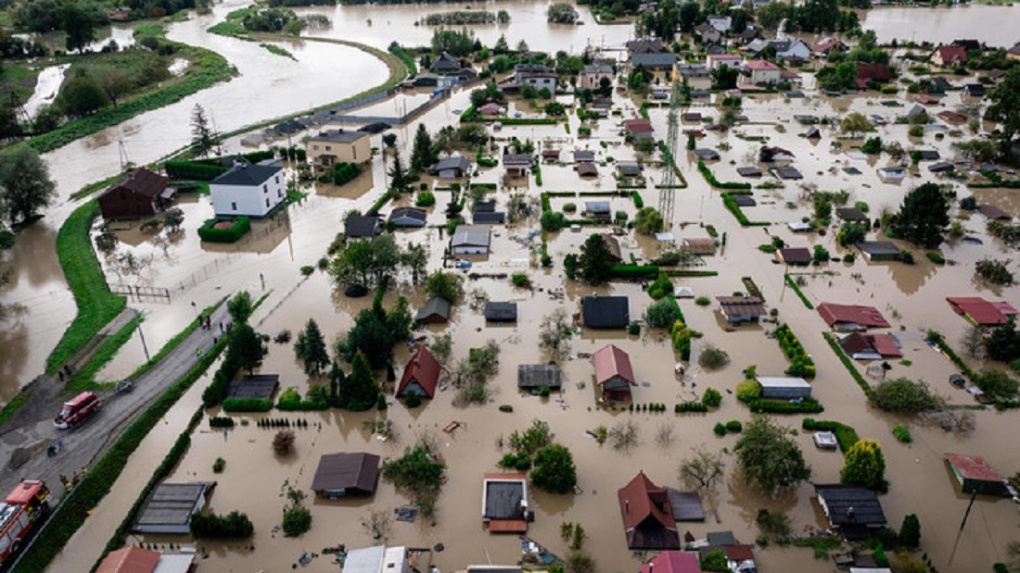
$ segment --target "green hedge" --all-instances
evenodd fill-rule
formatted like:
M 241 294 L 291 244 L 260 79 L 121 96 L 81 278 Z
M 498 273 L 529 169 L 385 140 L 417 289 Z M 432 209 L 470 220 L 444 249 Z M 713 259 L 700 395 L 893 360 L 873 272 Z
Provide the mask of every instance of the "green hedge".
M 67 542 L 84 523 L 92 509 L 104 498 L 125 467 L 131 454 L 135 451 L 148 433 L 202 374 L 207 370 L 226 346 L 226 336 L 207 353 L 178 381 L 137 417 L 79 483 L 64 499 L 54 512 L 45 531 L 40 534 L 32 545 L 24 554 L 19 564 L 18 573 L 43 573 L 53 558 L 62 551 Z
M 405 50 L 395 42 L 392 42 L 389 47 L 388 50 L 402 61 L 407 68 L 410 75 L 415 76 L 418 72 L 416 64 L 413 57 Z
M 267 412 L 273 408 L 273 401 L 268 398 L 227 398 L 222 401 L 222 409 L 227 412 Z
M 615 278 L 646 278 L 655 279 L 659 271 L 658 267 L 653 265 L 624 265 L 613 265 L 611 272 L 611 276 Z
M 642 197 L 638 191 L 633 191 L 632 194 L 634 205 L 636 209 L 640 209 L 644 207 L 644 202 Z
M 675 404 L 674 411 L 676 413 L 687 413 L 692 412 L 703 413 L 708 412 L 708 406 L 700 402 L 683 402 Z
M 218 243 L 231 243 L 235 242 L 245 235 L 251 228 L 250 218 L 244 216 L 236 218 L 229 228 L 215 228 L 212 226 L 221 221 L 221 219 L 214 218 L 206 220 L 202 227 L 198 228 L 198 234 L 203 241 Z
M 780 324 L 775 331 L 776 338 L 784 353 L 791 362 L 791 366 L 785 372 L 791 376 L 814 377 L 816 374 L 815 364 L 787 324 Z
M 802 423 L 802 429 L 810 431 L 829 431 L 833 432 L 837 439 L 840 448 L 844 453 L 850 449 L 859 439 L 858 435 L 854 428 L 838 422 L 815 420 L 812 418 L 805 418 Z
M 1020 188 L 1020 180 L 1005 180 L 996 172 L 982 169 L 978 171 L 991 182 L 990 184 L 978 183 L 972 183 L 968 184 L 968 187 L 975 188 L 1003 188 L 1016 189 Z
M 751 183 L 733 182 L 727 182 L 725 183 L 718 181 L 708 166 L 701 160 L 699 160 L 697 165 L 699 170 L 705 178 L 708 183 L 713 187 L 721 189 L 734 190 L 743 190 L 750 191 L 752 187 Z
M 62 225 L 56 239 L 57 256 L 75 300 L 78 311 L 73 321 L 47 359 L 46 371 L 52 374 L 71 357 L 87 345 L 93 336 L 118 315 L 126 306 L 126 298 L 111 293 L 100 265 L 92 248 L 90 233 L 93 221 L 101 214 L 96 200 L 91 200 L 75 210 Z
M 850 359 L 842 350 L 838 343 L 829 333 L 823 332 L 823 337 L 840 360 L 847 369 L 851 376 L 863 390 L 865 394 L 869 399 L 873 399 L 874 395 L 873 390 L 868 383 L 858 371 Z
M 503 118 L 498 121 L 506 126 L 515 125 L 557 125 L 557 119 L 541 118 Z
M 745 227 L 750 226 L 766 226 L 770 223 L 759 221 L 750 221 L 742 211 L 739 205 L 735 201 L 729 193 L 722 193 L 721 196 L 725 206 L 737 219 L 740 224 Z
M 808 300 L 799 287 L 789 274 L 784 275 L 786 282 L 792 289 L 801 301 L 809 310 L 813 310 L 814 308 L 813 304 Z
M 362 169 L 359 164 L 346 162 L 334 165 L 332 177 L 333 179 L 333 184 L 338 186 L 343 185 L 353 180 L 361 173 Z
M 812 399 L 804 399 L 801 403 L 764 399 L 758 399 L 750 402 L 749 406 L 753 413 L 779 413 L 783 414 L 792 413 L 821 413 L 824 409 L 821 404 Z
M 976 373 L 972 371 L 969 367 L 952 349 L 945 341 L 941 334 L 933 330 L 929 330 L 926 336 L 926 340 L 930 343 L 939 347 L 962 372 L 968 378 L 973 381 L 976 377 Z

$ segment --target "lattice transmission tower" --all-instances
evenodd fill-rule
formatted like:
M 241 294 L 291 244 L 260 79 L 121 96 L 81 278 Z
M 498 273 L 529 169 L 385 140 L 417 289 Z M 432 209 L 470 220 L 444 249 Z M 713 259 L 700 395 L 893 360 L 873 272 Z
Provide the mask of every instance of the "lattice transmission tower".
M 671 82 L 670 107 L 667 116 L 667 134 L 665 143 L 669 156 L 664 158 L 667 163 L 662 179 L 659 197 L 659 207 L 666 229 L 672 228 L 673 220 L 675 199 L 674 195 L 676 184 L 676 165 L 675 160 L 679 137 L 679 111 L 683 98 L 680 76 L 675 64 L 672 71 Z

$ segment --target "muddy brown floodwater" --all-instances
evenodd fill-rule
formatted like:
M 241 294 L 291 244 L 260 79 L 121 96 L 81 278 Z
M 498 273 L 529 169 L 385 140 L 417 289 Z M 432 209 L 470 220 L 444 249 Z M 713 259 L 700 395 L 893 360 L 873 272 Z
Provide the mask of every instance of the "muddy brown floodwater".
M 694 446 L 733 450 L 737 436 L 714 437 L 713 424 L 750 416 L 730 393 L 742 379 L 741 370 L 754 363 L 761 375 L 780 375 L 787 363 L 776 342 L 766 336 L 772 325 L 726 329 L 715 308 L 679 302 L 690 325 L 705 336 L 695 341 L 689 385 L 680 386 L 672 374 L 676 358 L 665 333 L 645 328 L 640 336 L 584 330 L 573 339 L 563 393 L 544 400 L 516 391 L 516 365 L 546 361 L 536 342 L 540 318 L 559 306 L 576 313 L 580 297 L 593 293 L 626 295 L 635 319 L 652 301 L 635 282 L 594 289 L 565 281 L 561 261 L 595 229 L 549 234 L 553 269 L 537 269 L 538 223 L 534 218 L 517 226 L 493 228 L 493 253 L 471 269 L 483 273 L 529 272 L 537 290 L 514 289 L 507 280 L 484 279 L 467 284 L 492 299 L 517 301 L 521 320 L 514 326 L 489 327 L 467 304 L 456 308 L 450 325 L 428 328 L 420 334 L 452 333 L 455 361 L 490 338 L 501 345 L 501 365 L 486 406 L 455 407 L 449 390 L 414 411 L 394 402 L 383 416 L 393 421 L 397 437 L 385 442 L 372 438 L 364 425 L 382 414 L 340 412 L 284 415 L 309 421 L 310 428 L 297 431 L 297 453 L 280 459 L 270 449 L 273 432 L 254 426 L 260 415 L 238 416 L 250 423 L 224 433 L 201 425 L 172 480 L 217 480 L 209 505 L 215 512 L 245 511 L 255 523 L 256 537 L 246 542 L 199 544 L 209 552 L 199 571 L 288 571 L 301 555 L 344 542 L 350 549 L 376 543 L 361 524 L 373 509 L 388 513 L 409 501 L 384 480 L 370 500 L 307 500 L 314 517 L 312 530 L 298 539 L 284 538 L 278 528 L 287 484 L 307 492 L 321 453 L 368 450 L 392 459 L 425 433 L 437 440 L 449 471 L 435 522 L 394 523 L 386 542 L 420 547 L 442 542 L 447 549 L 433 557 L 440 569 L 457 570 L 473 563 L 510 563 L 520 557 L 517 538 L 488 534 L 481 522 L 481 474 L 498 469 L 497 439 L 542 418 L 575 456 L 581 493 L 559 497 L 532 490 L 536 519 L 528 533 L 561 555 L 567 553 L 558 531 L 564 520 L 583 524 L 599 571 L 634 571 L 642 559 L 626 549 L 615 492 L 642 469 L 656 484 L 678 487 L 677 465 Z M 727 245 L 705 263 L 718 276 L 673 281 L 709 298 L 742 290 L 741 277 L 752 276 L 780 320 L 789 324 L 819 367 L 812 391 L 827 410 L 817 417 L 853 425 L 861 437 L 883 443 L 892 490 L 881 499 L 891 526 L 897 527 L 905 514 L 916 513 L 922 524 L 922 547 L 941 572 L 987 571 L 1016 539 L 1017 508 L 1005 500 L 979 499 L 963 532 L 958 528 L 967 504 L 941 460 L 946 451 L 982 455 L 1003 475 L 1016 472 L 1015 412 L 980 411 L 975 431 L 959 436 L 870 409 L 862 392 L 823 340 L 824 322 L 783 285 L 783 268 L 756 248 L 776 234 L 792 246 L 823 245 L 840 258 L 833 228 L 824 235 L 795 235 L 784 225 L 811 213 L 800 184 L 754 192 L 759 206 L 744 209 L 749 219 L 773 222 L 770 227 L 742 229 L 699 173 L 691 155 L 681 149 L 676 160 L 690 186 L 677 190 L 672 232 L 679 238 L 708 236 L 702 225 L 712 224 Z M 261 333 L 296 332 L 313 316 L 329 339 L 349 328 L 356 313 L 371 302 L 339 296 L 323 272 L 303 278 L 299 267 L 316 264 L 337 232 L 346 210 L 365 210 L 381 195 L 388 177 L 378 156 L 369 171 L 343 188 L 319 185 L 278 219 L 257 222 L 250 236 L 230 247 L 202 245 L 194 228 L 213 213 L 207 197 L 184 196 L 185 230 L 176 237 L 121 228 L 116 255 L 102 261 L 109 282 L 169 288 L 170 302 L 130 301 L 147 314 L 143 330 L 152 350 L 184 327 L 198 309 L 242 289 L 267 298 L 252 320 Z M 186 143 L 189 110 L 199 102 L 214 114 L 221 131 L 342 98 L 383 80 L 383 64 L 358 52 L 313 42 L 288 44 L 299 63 L 274 56 L 254 44 L 206 34 L 204 30 L 242 2 L 216 5 L 214 14 L 170 26 L 169 37 L 223 51 L 242 73 L 241 77 L 46 155 L 64 198 L 84 184 L 117 171 L 117 140 L 125 140 L 132 161 L 149 162 Z M 990 299 L 1020 300 L 1018 286 L 993 291 L 971 281 L 974 261 L 1013 254 L 985 233 L 983 216 L 975 214 L 965 224 L 984 245 L 950 241 L 939 249 L 954 264 L 937 268 L 915 249 L 916 266 L 888 263 L 828 263 L 802 289 L 810 301 L 872 304 L 882 311 L 900 337 L 909 362 L 893 363 L 888 376 L 921 377 L 956 404 L 970 404 L 966 394 L 946 383 L 953 365 L 921 342 L 925 330 L 935 328 L 955 345 L 968 326 L 942 299 L 976 292 Z M 869 203 L 871 217 L 898 207 L 908 189 L 935 178 L 925 168 L 898 186 L 882 182 L 874 171 L 888 162 L 854 158 L 831 145 L 837 133 L 826 126 L 817 145 L 799 137 L 795 113 L 837 117 L 850 110 L 881 114 L 891 121 L 878 135 L 952 156 L 951 136 L 908 141 L 905 126 L 891 123 L 910 108 L 886 108 L 865 97 L 820 98 L 808 78 L 805 99 L 748 96 L 743 110 L 752 122 L 724 134 L 711 131 L 698 145 L 720 149 L 723 159 L 711 166 L 720 180 L 731 182 L 761 144 L 744 138 L 757 135 L 793 152 L 806 183 Z M 2 299 L 20 302 L 4 319 L 13 326 L 0 350 L 7 396 L 38 371 L 74 309 L 52 252 L 54 230 L 74 206 L 64 201 L 45 221 L 22 234 L 14 259 L 24 263 Z M 191 390 L 144 442 L 112 490 L 49 570 L 74 571 L 94 560 L 196 407 L 208 375 Z M 530 138 L 542 148 L 593 149 L 600 164 L 598 178 L 581 181 L 569 165 L 542 165 L 544 187 L 522 181 L 516 185 L 536 202 L 540 191 L 614 190 L 613 163 L 636 157 L 619 133 L 621 120 L 637 115 L 637 102 L 614 95 L 620 115 L 600 122 L 590 140 L 573 140 L 580 122 L 571 114 L 569 126 L 504 127 L 497 138 Z M 717 489 L 717 520 L 679 525 L 701 538 L 708 531 L 732 529 L 744 543 L 758 537 L 754 517 L 759 507 L 787 510 L 798 533 L 826 526 L 808 483 L 770 500 L 746 485 L 727 453 L 726 482 Z M 475 28 L 487 44 L 504 32 L 512 44 L 525 37 L 533 49 L 556 50 L 603 44 L 617 48 L 633 33 L 631 27 L 552 27 L 544 22 L 545 2 L 515 3 L 510 27 Z M 396 36 L 404 44 L 424 43 L 432 31 L 411 23 L 434 8 L 342 6 L 331 11 L 335 28 L 324 32 L 386 47 Z M 636 414 L 598 410 L 590 361 L 578 357 L 611 342 L 630 353 L 638 380 L 634 401 L 666 403 L 667 414 Z M 771 547 L 757 551 L 761 571 L 830 571 L 832 562 L 814 560 L 810 550 Z M 639 444 L 628 451 L 599 445 L 584 432 L 630 419 L 640 426 Z M 309 387 L 290 348 L 273 344 L 261 372 L 280 373 L 283 386 Z M 814 449 L 809 434 L 796 435 L 818 483 L 837 482 L 842 455 Z M 698 396 L 708 386 L 724 391 L 723 407 L 708 414 L 674 415 L 669 405 Z M 433 229 L 397 233 L 398 243 L 426 243 L 432 270 L 439 266 L 446 237 Z M 434 133 L 470 104 L 462 90 L 420 119 Z M 116 380 L 143 361 L 140 340 L 132 340 L 100 376 Z M 660 253 L 656 241 L 630 234 L 621 239 L 625 259 L 649 260 Z M 731 365 L 713 373 L 697 367 L 697 356 L 709 343 L 729 352 Z M 1016 193 L 989 189 L 977 196 L 1020 217 Z M 401 293 L 417 308 L 425 298 L 403 275 L 384 301 L 389 307 Z M 656 206 L 661 169 L 648 166 L 643 201 Z M 890 428 L 909 422 L 915 443 L 896 443 Z M 976 7 L 951 11 L 964 20 L 1007 8 Z M 416 124 L 395 129 L 405 159 Z M 612 211 L 637 212 L 630 197 L 611 197 Z M 649 112 L 657 134 L 667 132 L 664 108 Z M 189 543 L 187 536 L 146 537 L 129 542 Z M 501 182 L 501 168 L 483 170 L 473 182 Z M 660 446 L 654 437 L 661 426 L 673 427 L 671 444 Z M 306 567 L 313 571 L 337 571 L 325 556 Z M 394 351 L 398 374 L 409 354 L 403 345 Z M 429 225 L 445 223 L 441 206 L 430 210 Z M 555 207 L 593 199 L 553 197 Z M 383 101 L 374 107 L 388 114 L 403 104 Z M 224 474 L 211 473 L 216 456 L 227 460 Z M 779 421 L 798 429 L 802 416 L 787 416 Z M 453 420 L 463 424 L 453 435 L 441 431 Z M 510 193 L 503 185 L 494 197 L 504 205 Z M 914 9 L 919 23 L 937 13 Z M 853 176 L 832 168 L 851 166 L 863 172 Z M 242 150 L 236 137 L 226 143 L 230 152 Z M 450 192 L 439 190 L 436 204 L 447 203 Z M 956 93 L 945 102 L 948 109 L 961 103 Z M 500 403 L 514 406 L 512 414 L 498 412 Z M 563 300 L 547 294 L 563 289 Z

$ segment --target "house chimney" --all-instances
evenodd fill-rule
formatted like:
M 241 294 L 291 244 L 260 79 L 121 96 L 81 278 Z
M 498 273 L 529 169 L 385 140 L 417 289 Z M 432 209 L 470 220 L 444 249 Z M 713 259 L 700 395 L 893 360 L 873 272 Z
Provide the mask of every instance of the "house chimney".
M 855 517 L 855 512 L 853 506 L 849 506 L 846 510 L 846 517 L 849 519 L 854 519 Z
M 625 513 L 629 514 L 629 500 L 625 500 Z

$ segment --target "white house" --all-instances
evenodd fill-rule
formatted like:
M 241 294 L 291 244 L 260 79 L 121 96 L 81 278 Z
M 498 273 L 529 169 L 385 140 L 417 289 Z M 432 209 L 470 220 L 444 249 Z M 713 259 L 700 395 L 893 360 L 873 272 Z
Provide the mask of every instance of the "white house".
M 732 69 L 740 69 L 743 65 L 743 57 L 738 54 L 724 53 L 722 54 L 709 54 L 706 58 L 706 66 L 709 71 L 714 70 L 722 65 L 726 65 Z
M 257 218 L 264 217 L 286 200 L 285 179 L 281 165 L 247 165 L 234 168 L 210 182 L 210 193 L 214 210 L 216 216 L 245 216 Z
M 751 83 L 756 84 L 773 84 L 779 81 L 783 70 L 771 62 L 764 60 L 753 60 L 746 63 L 744 67 L 744 72 L 750 76 Z
M 793 58 L 804 60 L 810 59 L 811 53 L 811 48 L 801 40 L 796 38 L 783 41 L 773 41 L 772 44 L 776 51 L 776 58 L 782 60 Z

